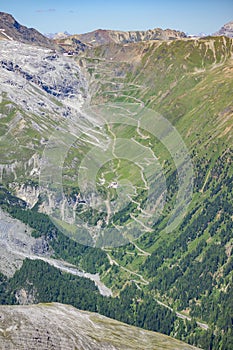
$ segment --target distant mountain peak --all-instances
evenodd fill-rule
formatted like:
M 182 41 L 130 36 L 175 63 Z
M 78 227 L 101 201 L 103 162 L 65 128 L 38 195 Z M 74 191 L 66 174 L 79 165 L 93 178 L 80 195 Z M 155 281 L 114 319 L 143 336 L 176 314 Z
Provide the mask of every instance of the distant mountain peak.
M 58 39 L 63 39 L 68 37 L 72 35 L 73 34 L 71 34 L 66 31 L 63 32 L 49 33 L 44 34 L 47 38 L 55 40 Z
M 222 26 L 219 31 L 214 34 L 215 35 L 223 35 L 228 37 L 233 38 L 233 21 L 231 21 L 227 23 Z

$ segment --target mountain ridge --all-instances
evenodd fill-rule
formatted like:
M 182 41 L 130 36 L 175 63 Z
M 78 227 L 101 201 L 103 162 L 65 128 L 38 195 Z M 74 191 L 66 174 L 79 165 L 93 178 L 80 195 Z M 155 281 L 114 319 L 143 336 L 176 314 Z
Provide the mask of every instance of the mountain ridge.
M 164 30 L 160 28 L 154 28 L 156 29 L 151 29 L 143 31 L 137 30 L 139 31 L 123 31 L 100 29 L 94 30 L 94 31 L 82 34 L 75 34 L 63 39 L 62 38 L 63 42 L 67 42 L 73 38 L 77 39 L 86 44 L 95 46 L 104 44 L 115 43 L 130 43 L 143 41 L 156 40 L 174 40 L 184 38 L 186 38 L 186 34 L 180 31 L 168 29 Z M 54 40 L 58 43 L 62 42 L 58 40 L 58 41 Z
M 0 345 L 2 350 L 7 349 L 12 350 L 17 348 L 18 350 L 29 349 L 38 349 L 46 350 L 54 347 L 58 350 L 72 349 L 87 350 L 135 350 L 139 349 L 148 350 L 199 350 L 197 348 L 159 333 L 143 330 L 97 314 L 79 310 L 64 304 L 53 303 L 51 304 L 41 304 L 26 306 L 0 306 Z
M 57 48 L 53 41 L 46 37 L 34 28 L 29 28 L 23 25 L 16 21 L 14 17 L 10 14 L 4 12 L 0 12 L 0 32 L 2 39 L 13 40 L 28 44 L 46 47 L 51 48 Z

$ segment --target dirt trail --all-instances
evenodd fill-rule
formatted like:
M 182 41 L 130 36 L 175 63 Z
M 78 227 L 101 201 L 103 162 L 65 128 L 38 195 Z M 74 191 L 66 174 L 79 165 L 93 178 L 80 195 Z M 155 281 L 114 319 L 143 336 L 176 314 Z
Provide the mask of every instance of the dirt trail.
M 192 318 L 188 316 L 175 311 L 176 316 L 179 318 L 183 319 L 187 319 L 189 321 L 193 320 L 192 319 Z M 209 327 L 206 323 L 202 323 L 198 321 L 196 322 L 199 327 L 206 330 L 210 328 Z M 157 303 L 165 307 L 173 312 L 174 312 L 174 309 L 167 305 L 157 299 L 154 299 L 158 302 Z

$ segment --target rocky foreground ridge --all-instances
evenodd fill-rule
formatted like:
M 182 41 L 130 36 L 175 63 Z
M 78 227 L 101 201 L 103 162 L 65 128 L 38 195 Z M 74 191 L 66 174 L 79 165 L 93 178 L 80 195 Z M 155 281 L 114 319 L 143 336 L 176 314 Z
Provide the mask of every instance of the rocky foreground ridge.
M 40 350 L 56 349 L 69 350 L 75 349 L 84 350 L 106 350 L 125 349 L 129 350 L 134 349 L 163 350 L 191 350 L 196 348 L 164 335 L 158 333 L 146 331 L 105 317 L 97 314 L 78 310 L 71 306 L 54 303 L 50 304 L 42 304 L 27 306 L 0 306 L 0 348 L 3 350 L 41 349 Z

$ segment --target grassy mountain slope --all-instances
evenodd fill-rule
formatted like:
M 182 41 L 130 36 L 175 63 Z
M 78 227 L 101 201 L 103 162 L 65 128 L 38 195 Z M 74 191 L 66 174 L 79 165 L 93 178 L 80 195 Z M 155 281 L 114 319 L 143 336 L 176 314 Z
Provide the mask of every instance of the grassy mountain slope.
M 110 44 L 93 48 L 78 56 L 77 60 L 87 80 L 92 105 L 108 102 L 135 103 L 141 107 L 146 106 L 161 114 L 175 126 L 188 148 L 194 171 L 194 191 L 188 211 L 179 226 L 170 233 L 166 233 L 166 225 L 175 202 L 178 187 L 177 174 L 173 160 L 167 149 L 149 132 L 138 128 L 111 123 L 101 130 L 95 129 L 95 133 L 83 135 L 77 144 L 72 145 L 63 165 L 63 176 L 68 198 L 72 202 L 79 191 L 76 176 L 79 162 L 93 144 L 93 137 L 101 144 L 105 137 L 134 139 L 148 150 L 151 149 L 158 158 L 166 179 L 167 191 L 165 206 L 159 221 L 141 237 L 127 245 L 114 249 L 106 248 L 105 255 L 110 262 L 99 270 L 104 281 L 120 299 L 119 303 L 123 303 L 128 293 L 132 298 L 125 308 L 124 321 L 153 329 L 153 314 L 149 314 L 157 300 L 176 312 L 179 320 L 175 319 L 173 326 L 169 328 L 169 334 L 206 349 L 232 349 L 232 329 L 232 249 L 232 137 L 233 43 L 231 39 L 223 37 L 211 37 L 198 40 L 178 40 L 170 42 L 141 42 L 133 44 Z M 5 186 L 19 194 L 19 187 L 29 180 L 39 182 L 35 164 L 25 175 L 23 168 L 35 153 L 40 158 L 49 134 L 56 125 L 55 111 L 59 113 L 52 105 L 70 107 L 64 109 L 70 119 L 74 118 L 71 100 L 65 96 L 57 96 L 57 84 L 50 90 L 38 92 L 36 82 L 32 80 L 29 93 L 33 97 L 37 91 L 45 104 L 34 114 L 30 108 L 28 112 L 17 94 L 21 113 L 28 117 L 18 118 L 13 98 L 9 99 L 10 88 L 7 96 L 3 94 L 1 104 L 3 118 L 1 120 L 2 131 L 3 169 L 2 177 Z M 140 192 L 142 177 L 139 171 L 125 162 L 118 160 L 101 167 L 99 177 L 104 176 L 105 182 L 101 189 L 105 199 L 114 199 L 115 193 L 108 185 L 116 175 L 120 178 L 124 177 L 132 182 L 138 196 L 118 214 L 106 217 L 80 204 L 77 209 L 85 222 L 97 224 L 101 222 L 102 227 L 127 225 L 137 219 L 147 194 L 144 190 Z M 40 129 L 39 136 L 33 134 L 28 124 L 32 119 L 41 127 L 46 126 L 44 131 Z M 25 160 L 19 152 L 19 147 L 26 148 L 30 139 L 32 154 L 24 153 Z M 32 219 L 25 206 L 25 212 L 20 212 L 12 205 L 11 214 L 25 216 Z M 59 253 L 68 256 L 69 250 L 64 248 L 67 242 L 62 239 Z M 35 214 L 36 222 L 31 222 L 32 228 L 37 228 L 41 214 Z M 120 317 L 113 303 L 111 316 Z M 42 236 L 47 233 L 44 227 L 36 233 Z M 191 322 L 181 321 L 181 317 L 194 318 Z M 21 167 L 17 168 L 17 158 L 22 159 Z M 25 188 L 25 200 L 30 197 Z M 78 73 L 72 65 L 72 74 Z M 4 137 L 9 130 L 11 138 Z M 39 202 L 35 210 L 41 209 Z M 47 98 L 51 102 L 46 106 Z M 149 320 L 143 319 L 146 314 Z
M 231 310 L 226 308 L 230 303 L 232 292 L 232 246 L 233 242 L 232 231 L 232 142 L 233 108 L 231 96 L 233 82 L 232 40 L 224 37 L 211 37 L 198 40 L 187 40 L 168 43 L 146 43 L 135 45 L 120 45 L 103 46 L 89 52 L 89 57 L 83 59 L 90 74 L 90 80 L 93 91 L 93 103 L 110 101 L 137 102 L 145 105 L 162 114 L 176 127 L 188 147 L 194 167 L 194 192 L 191 204 L 184 220 L 176 230 L 168 234 L 165 230 L 169 205 L 165 208 L 164 215 L 153 231 L 141 237 L 136 246 L 120 248 L 109 253 L 118 269 L 117 279 L 112 284 L 116 288 L 122 288 L 128 279 L 135 275 L 138 285 L 143 286 L 148 282 L 151 293 L 157 298 L 185 314 L 193 316 L 208 323 L 211 328 L 215 329 L 215 339 L 211 346 L 222 349 L 231 348 L 232 328 Z M 167 180 L 169 194 L 167 199 L 171 201 L 176 189 L 176 176 L 172 162 L 168 166 L 165 162 L 163 167 Z M 156 150 L 161 162 L 168 158 L 162 147 L 157 141 Z M 114 273 L 105 276 L 105 281 L 111 284 Z M 221 334 L 225 334 L 226 340 L 221 340 Z M 151 136 L 151 143 L 155 140 Z

